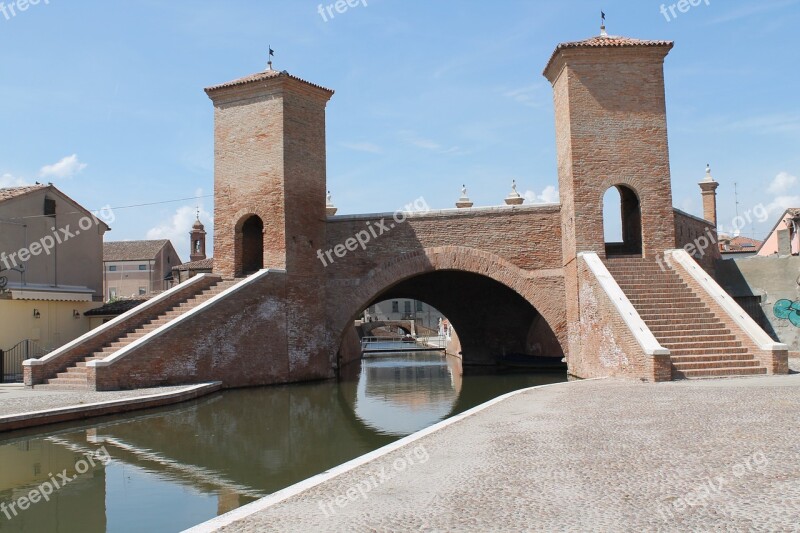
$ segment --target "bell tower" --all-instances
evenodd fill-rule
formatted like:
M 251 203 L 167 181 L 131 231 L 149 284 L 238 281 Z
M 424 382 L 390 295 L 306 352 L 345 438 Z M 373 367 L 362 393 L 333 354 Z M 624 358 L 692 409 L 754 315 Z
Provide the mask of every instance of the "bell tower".
M 206 259 L 206 230 L 205 232 L 204 227 L 199 218 L 199 211 L 198 209 L 196 222 L 192 225 L 192 230 L 190 233 L 190 261 L 192 262 Z

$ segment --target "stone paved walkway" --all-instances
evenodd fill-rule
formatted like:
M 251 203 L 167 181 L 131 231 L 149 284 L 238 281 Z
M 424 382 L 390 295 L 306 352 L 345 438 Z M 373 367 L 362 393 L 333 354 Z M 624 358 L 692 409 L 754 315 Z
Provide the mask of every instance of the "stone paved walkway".
M 222 528 L 226 532 L 299 531 L 481 531 L 800 531 L 800 375 L 652 384 L 604 380 L 562 384 L 518 394 L 392 452 Z
M 86 404 L 145 396 L 153 394 L 174 392 L 186 388 L 185 386 L 164 387 L 123 391 L 94 392 L 90 391 L 58 391 L 42 389 L 26 389 L 20 385 L 11 385 L 5 384 L 0 386 L 0 416 L 15 415 L 29 412 L 47 410 L 65 407 L 78 406 Z

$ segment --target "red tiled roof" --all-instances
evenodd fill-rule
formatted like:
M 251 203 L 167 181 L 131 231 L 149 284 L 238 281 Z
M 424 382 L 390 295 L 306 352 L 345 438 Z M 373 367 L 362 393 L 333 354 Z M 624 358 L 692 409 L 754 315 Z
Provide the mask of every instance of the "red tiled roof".
M 758 251 L 762 244 L 762 242 L 754 239 L 742 236 L 731 237 L 720 236 L 719 241 L 719 248 L 722 253 L 739 252 L 754 252 Z
M 323 90 L 333 94 L 334 91 L 319 85 L 312 83 L 290 74 L 287 71 L 267 70 L 240 78 L 221 84 L 209 87 L 204 90 L 207 94 L 216 90 L 229 87 L 237 86 L 278 77 L 286 77 L 312 86 Z
M 103 261 L 121 261 L 150 260 L 155 259 L 156 256 L 164 246 L 170 243 L 170 240 L 164 239 L 160 240 L 119 241 L 103 242 Z
M 48 185 L 38 184 L 40 185 L 35 185 L 14 187 L 4 188 L 0 188 L 0 202 L 12 199 L 29 193 L 35 191 L 48 187 Z
M 213 270 L 213 258 L 208 258 L 200 260 L 184 263 L 180 265 L 173 267 L 172 270 L 188 271 L 189 270 L 202 270 L 206 269 Z
M 559 52 L 566 49 L 587 48 L 615 48 L 638 47 L 664 47 L 673 48 L 674 41 L 650 40 L 644 40 L 619 36 L 595 36 L 584 40 L 560 43 L 556 48 L 547 64 L 544 72 L 547 72 Z

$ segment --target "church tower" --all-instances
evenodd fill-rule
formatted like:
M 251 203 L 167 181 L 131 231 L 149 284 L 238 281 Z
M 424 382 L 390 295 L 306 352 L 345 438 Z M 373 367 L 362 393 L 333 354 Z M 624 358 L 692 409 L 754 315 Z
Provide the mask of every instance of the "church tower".
M 190 242 L 191 246 L 190 250 L 190 262 L 206 259 L 206 230 L 205 232 L 204 227 L 199 218 L 199 211 L 198 209 L 197 219 L 193 225 L 190 234 Z

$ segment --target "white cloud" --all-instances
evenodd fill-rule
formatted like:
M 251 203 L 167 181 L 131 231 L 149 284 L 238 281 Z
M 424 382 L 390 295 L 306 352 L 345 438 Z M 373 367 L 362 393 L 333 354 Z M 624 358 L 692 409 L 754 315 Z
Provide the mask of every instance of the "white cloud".
M 0 188 L 13 187 L 23 186 L 29 184 L 24 179 L 16 177 L 8 173 L 0 175 Z
M 344 147 L 352 150 L 377 154 L 383 153 L 383 149 L 379 146 L 375 144 L 368 142 L 343 142 L 340 144 Z
M 560 200 L 558 191 L 556 187 L 548 184 L 543 190 L 541 194 L 537 194 L 534 190 L 527 190 L 523 195 L 527 203 L 532 204 L 537 204 L 558 203 Z
M 184 205 L 177 208 L 173 214 L 165 221 L 147 231 L 146 238 L 150 240 L 169 239 L 184 262 L 189 261 L 190 249 L 189 234 L 197 216 L 197 205 Z M 207 233 L 206 240 L 206 254 L 211 258 L 213 249 L 212 237 L 213 233 L 213 215 L 205 210 L 201 202 L 200 207 L 200 218 L 204 225 Z M 195 192 L 198 197 L 203 196 L 203 191 L 199 190 Z
M 780 172 L 775 178 L 768 187 L 768 192 L 778 195 L 788 192 L 794 187 L 798 180 L 796 176 L 791 175 L 787 172 Z
M 77 154 L 73 154 L 73 155 L 65 157 L 58 162 L 52 165 L 46 165 L 40 169 L 39 177 L 44 178 L 52 178 L 63 179 L 70 178 L 79 173 L 87 167 L 87 164 L 79 162 Z
M 538 83 L 516 89 L 505 91 L 504 96 L 513 100 L 525 106 L 535 108 L 541 108 L 552 98 L 551 93 L 545 89 L 544 84 Z
M 461 155 L 465 153 L 460 147 L 454 146 L 447 148 L 435 141 L 427 138 L 420 137 L 411 131 L 405 130 L 399 132 L 399 135 L 402 140 L 418 148 L 444 154 Z
M 767 206 L 767 210 L 770 214 L 770 215 L 783 213 L 787 209 L 800 207 L 800 195 L 782 195 L 774 198 L 771 203 Z

